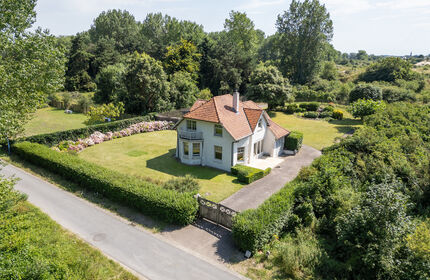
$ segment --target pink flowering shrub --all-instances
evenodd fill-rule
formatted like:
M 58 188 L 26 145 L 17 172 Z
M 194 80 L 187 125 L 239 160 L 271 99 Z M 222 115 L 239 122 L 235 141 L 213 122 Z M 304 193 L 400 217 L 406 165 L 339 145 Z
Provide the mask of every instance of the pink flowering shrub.
M 124 129 L 120 131 L 103 133 L 97 131 L 92 134 L 88 137 L 84 139 L 79 139 L 75 142 L 71 141 L 65 141 L 61 142 L 61 146 L 54 147 L 57 150 L 67 150 L 77 152 L 79 152 L 90 146 L 102 143 L 113 139 L 125 137 L 141 133 L 159 131 L 172 129 L 174 123 L 165 121 L 154 121 L 152 122 L 143 122 L 134 124 L 129 127 Z

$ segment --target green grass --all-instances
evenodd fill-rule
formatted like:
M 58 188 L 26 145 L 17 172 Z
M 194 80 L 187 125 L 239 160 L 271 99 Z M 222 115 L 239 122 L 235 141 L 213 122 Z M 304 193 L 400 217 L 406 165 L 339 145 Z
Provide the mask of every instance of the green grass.
M 81 128 L 86 126 L 84 122 L 88 119 L 84 114 L 78 113 L 69 114 L 65 114 L 63 110 L 50 107 L 37 110 L 32 119 L 25 125 L 24 130 L 23 136 L 30 136 L 44 133 L 48 133 L 60 131 L 65 130 Z
M 166 181 L 175 176 L 184 176 L 188 173 L 198 179 L 201 186 L 199 193 L 203 196 L 213 201 L 218 202 L 228 197 L 244 186 L 238 182 L 237 178 L 223 171 L 207 167 L 197 166 L 191 166 L 180 163 L 175 157 L 176 141 L 176 131 L 160 131 L 155 132 L 139 134 L 128 137 L 117 139 L 90 147 L 79 153 L 79 157 L 107 168 L 113 169 L 122 173 L 153 180 Z
M 12 214 L 6 222 L 0 224 L 0 259 L 5 258 L 0 263 L 0 279 L 6 279 L 31 279 L 127 279 L 138 279 L 136 277 L 92 247 L 69 232 L 63 229 L 37 208 L 25 201 L 21 201 L 12 208 Z
M 301 118 L 294 115 L 291 115 L 280 112 L 270 112 L 270 115 L 275 122 L 287 129 L 291 131 L 301 131 L 304 135 L 303 143 L 320 150 L 333 144 L 336 137 L 340 137 L 358 127 L 363 123 L 359 120 L 351 119 L 349 114 L 344 115 L 346 118 L 342 120 L 335 120 L 331 121 L 308 119 Z M 344 113 L 346 113 L 344 109 Z

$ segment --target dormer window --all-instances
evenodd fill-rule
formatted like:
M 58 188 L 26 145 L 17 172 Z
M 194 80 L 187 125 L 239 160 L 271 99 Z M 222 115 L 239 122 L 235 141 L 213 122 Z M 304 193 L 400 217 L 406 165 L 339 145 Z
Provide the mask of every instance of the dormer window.
M 258 128 L 261 129 L 263 128 L 263 125 L 262 120 L 261 118 L 258 122 Z
M 196 129 L 196 121 L 192 120 L 187 120 L 187 130 L 190 130 L 195 131 Z
M 222 125 L 216 124 L 215 123 L 214 130 L 214 135 L 217 136 L 222 137 L 223 132 L 223 128 Z

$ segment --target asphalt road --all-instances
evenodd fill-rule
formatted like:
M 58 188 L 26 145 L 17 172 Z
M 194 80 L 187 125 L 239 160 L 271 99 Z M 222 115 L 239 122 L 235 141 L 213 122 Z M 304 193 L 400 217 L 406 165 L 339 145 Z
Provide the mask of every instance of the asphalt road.
M 95 247 L 111 258 L 117 261 L 144 279 L 164 280 L 169 279 L 199 279 L 212 279 L 216 280 L 243 279 L 245 278 L 230 271 L 220 265 L 210 263 L 194 255 L 184 251 L 154 236 L 150 233 L 135 227 L 124 220 L 102 209 L 97 206 L 11 165 L 1 168 L 0 173 L 8 177 L 14 175 L 20 179 L 15 188 L 29 196 L 28 200 L 47 214 L 58 223 Z

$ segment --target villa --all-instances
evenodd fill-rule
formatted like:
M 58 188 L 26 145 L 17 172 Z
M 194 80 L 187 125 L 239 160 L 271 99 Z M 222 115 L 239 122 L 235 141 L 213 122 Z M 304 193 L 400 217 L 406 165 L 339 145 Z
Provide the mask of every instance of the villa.
M 208 166 L 228 171 L 236 164 L 250 165 L 256 160 L 264 156 L 277 157 L 283 153 L 284 139 L 290 132 L 276 124 L 262 108 L 252 101 L 240 102 L 239 93 L 235 91 L 234 95 L 228 94 L 214 97 L 209 100 L 197 100 L 176 126 L 177 132 L 177 143 L 176 156 L 183 164 Z

